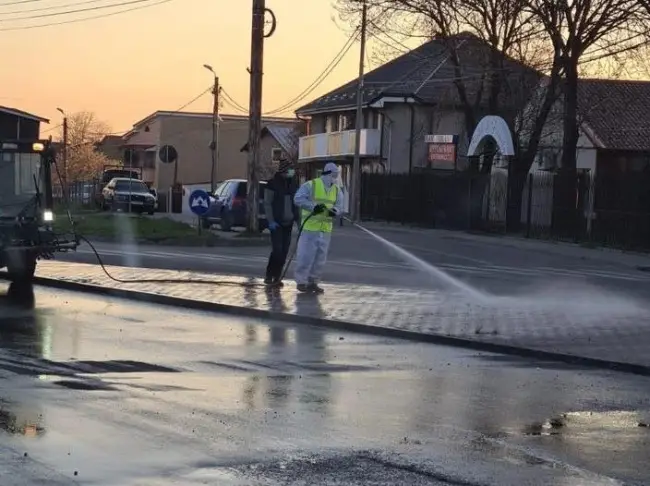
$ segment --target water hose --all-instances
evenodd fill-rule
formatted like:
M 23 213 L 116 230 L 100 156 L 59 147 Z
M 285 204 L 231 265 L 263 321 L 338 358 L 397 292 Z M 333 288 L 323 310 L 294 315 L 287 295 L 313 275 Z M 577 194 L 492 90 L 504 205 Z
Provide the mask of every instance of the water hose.
M 129 284 L 130 283 L 164 283 L 171 284 L 178 283 L 197 284 L 212 285 L 239 286 L 249 288 L 267 287 L 266 284 L 254 282 L 245 282 L 226 280 L 204 279 L 181 278 L 177 279 L 123 279 L 112 275 L 106 267 L 99 253 L 90 240 L 81 234 L 75 234 L 78 239 L 88 244 L 95 256 L 104 274 L 111 280 L 117 283 Z M 303 231 L 304 226 L 315 213 L 312 213 L 304 219 L 299 228 L 295 247 L 290 257 L 284 267 L 280 279 L 281 282 L 286 275 L 289 267 L 292 262 L 297 250 L 297 243 Z

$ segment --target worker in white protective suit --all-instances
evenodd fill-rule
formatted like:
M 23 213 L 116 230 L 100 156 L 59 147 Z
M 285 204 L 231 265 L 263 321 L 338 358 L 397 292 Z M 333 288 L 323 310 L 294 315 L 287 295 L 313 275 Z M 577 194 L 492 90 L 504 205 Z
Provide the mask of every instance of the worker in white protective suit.
M 337 217 L 343 210 L 343 200 L 341 192 L 336 183 L 339 175 L 339 169 L 335 163 L 327 163 L 320 177 L 304 183 L 297 192 L 294 198 L 294 203 L 301 211 L 302 232 L 297 245 L 295 276 L 298 291 L 305 292 L 323 293 L 325 291 L 318 284 L 321 278 L 324 266 L 326 262 L 334 223 Z

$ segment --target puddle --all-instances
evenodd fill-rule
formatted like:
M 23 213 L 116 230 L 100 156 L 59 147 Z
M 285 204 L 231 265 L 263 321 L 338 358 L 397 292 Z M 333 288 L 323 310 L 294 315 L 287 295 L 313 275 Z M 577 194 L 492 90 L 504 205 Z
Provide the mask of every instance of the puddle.
M 595 412 L 591 411 L 568 412 L 542 422 L 528 424 L 522 428 L 521 432 L 527 436 L 547 436 L 566 435 L 574 433 L 586 433 L 604 431 L 646 430 L 650 432 L 650 412 L 622 411 Z
M 2 405 L 0 409 L 0 431 L 13 435 L 19 435 L 30 438 L 42 436 L 46 431 L 42 424 L 43 418 L 41 414 L 27 410 L 21 410 L 15 413 L 7 409 Z

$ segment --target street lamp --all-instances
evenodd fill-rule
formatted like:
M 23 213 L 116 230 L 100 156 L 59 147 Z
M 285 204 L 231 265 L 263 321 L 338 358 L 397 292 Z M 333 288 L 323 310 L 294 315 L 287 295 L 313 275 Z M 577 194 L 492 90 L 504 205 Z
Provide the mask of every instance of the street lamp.
M 68 120 L 67 116 L 65 112 L 62 108 L 57 107 L 57 111 L 59 111 L 63 116 L 63 182 L 65 186 L 67 186 L 68 178 L 67 170 L 68 154 L 68 149 L 67 151 L 68 143 Z
M 214 78 L 213 93 L 212 131 L 212 140 L 210 146 L 212 159 L 210 184 L 211 182 L 211 194 L 215 192 L 216 174 L 218 161 L 219 127 L 219 92 L 220 94 L 219 78 L 211 65 L 205 63 L 203 67 L 212 73 Z

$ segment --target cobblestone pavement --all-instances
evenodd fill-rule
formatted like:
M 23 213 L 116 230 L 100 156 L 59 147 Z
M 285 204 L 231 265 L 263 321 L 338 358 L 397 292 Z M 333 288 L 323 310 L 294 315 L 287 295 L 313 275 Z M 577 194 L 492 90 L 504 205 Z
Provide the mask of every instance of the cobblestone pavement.
M 265 289 L 224 285 L 128 283 L 117 283 L 107 278 L 99 266 L 64 262 L 40 262 L 37 272 L 38 276 L 75 282 L 165 295 L 176 297 L 299 315 L 482 340 L 595 358 L 650 366 L 650 308 L 642 303 L 593 288 L 566 288 L 529 296 L 507 297 L 486 296 L 484 301 L 470 300 L 467 296 L 446 292 L 363 285 L 324 285 L 326 293 L 320 296 L 298 294 L 291 282 L 283 290 L 270 292 Z M 233 282 L 261 282 L 256 279 L 234 276 L 152 269 L 108 267 L 111 274 L 122 279 L 196 279 L 225 280 Z

